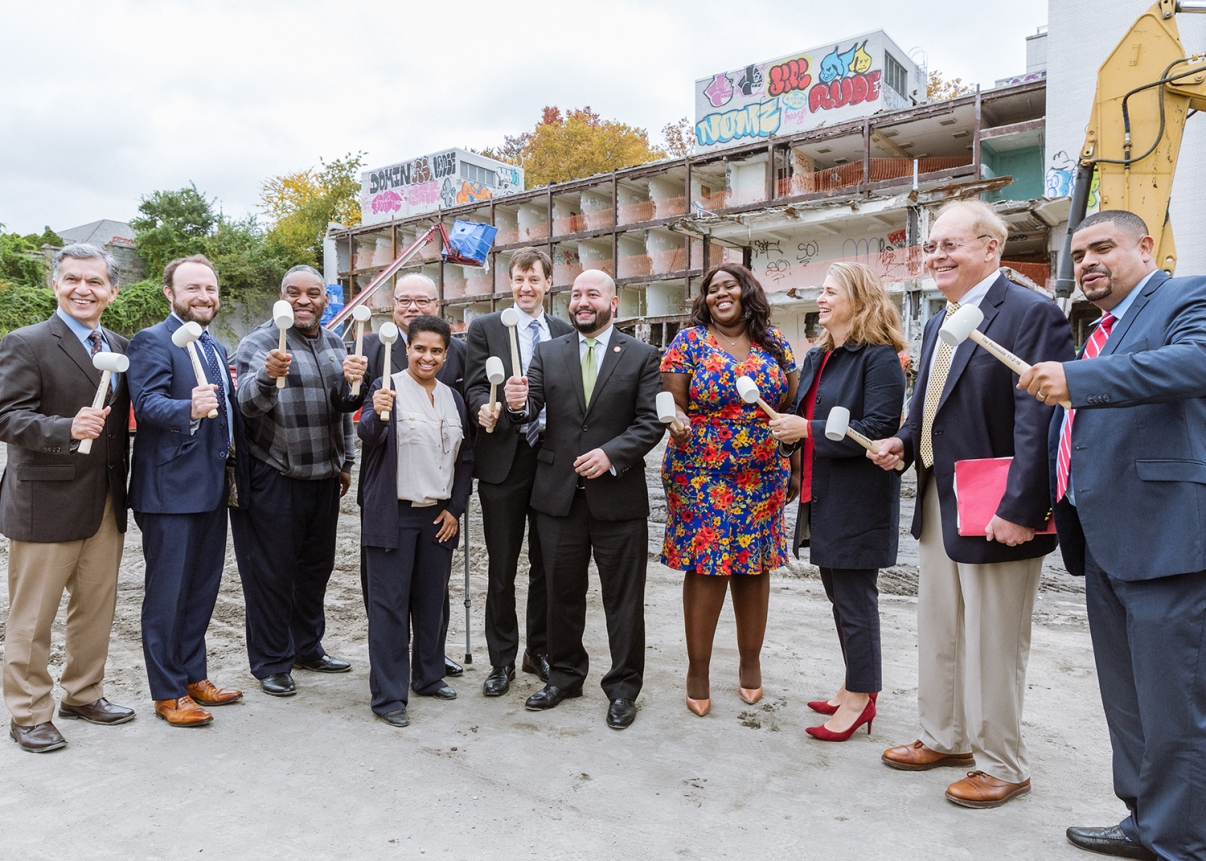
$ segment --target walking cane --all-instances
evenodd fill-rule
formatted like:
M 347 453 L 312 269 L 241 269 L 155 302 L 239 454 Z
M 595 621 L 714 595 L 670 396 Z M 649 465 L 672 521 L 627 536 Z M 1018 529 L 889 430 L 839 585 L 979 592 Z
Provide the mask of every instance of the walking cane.
M 464 540 L 463 544 L 465 580 L 464 599 L 464 604 L 466 616 L 465 645 L 465 652 L 463 664 L 468 665 L 472 664 L 470 622 L 471 597 L 470 592 L 470 560 L 469 505 L 464 512 Z

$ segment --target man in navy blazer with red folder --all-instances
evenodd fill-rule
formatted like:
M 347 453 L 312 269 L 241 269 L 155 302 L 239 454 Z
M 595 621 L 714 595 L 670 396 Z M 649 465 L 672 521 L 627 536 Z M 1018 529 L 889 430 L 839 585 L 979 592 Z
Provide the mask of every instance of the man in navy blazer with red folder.
M 1105 313 L 1077 362 L 1037 364 L 1019 383 L 1048 404 L 1070 399 L 1072 411 L 1057 410 L 1050 427 L 1050 470 L 1055 519 L 1068 572 L 1086 577 L 1086 602 L 1101 693 L 1113 749 L 1114 789 L 1130 813 L 1116 826 L 1068 828 L 1068 840 L 1082 848 L 1116 857 L 1206 859 L 1206 424 L 1206 277 L 1172 278 L 1158 270 L 1152 256 L 1154 242 L 1141 218 L 1127 211 L 1106 211 L 1087 217 L 1074 232 L 1071 248 L 1078 281 L 1086 297 Z
M 996 807 L 1030 791 L 1029 759 L 1022 733 L 1022 713 L 1033 609 L 1044 555 L 1055 549 L 1055 537 L 1034 534 L 1045 526 L 1049 512 L 1047 430 L 1053 409 L 1014 389 L 1016 378 L 1006 366 L 970 340 L 953 349 L 937 337 L 945 315 L 939 313 L 927 323 L 909 418 L 898 436 L 882 442 L 883 452 L 871 459 L 889 469 L 900 459 L 916 462 L 918 487 L 912 533 L 920 542 L 918 621 L 920 739 L 911 744 L 891 748 L 882 755 L 886 765 L 911 772 L 951 765 L 971 773 L 947 787 L 946 799 L 969 808 Z M 924 246 L 927 266 L 948 302 L 947 316 L 960 305 L 976 304 L 984 315 L 980 331 L 1029 362 L 1073 358 L 1071 329 L 1061 310 L 1049 297 L 1010 282 L 998 269 L 1007 227 L 990 207 L 979 201 L 959 201 L 943 207 Z M 984 536 L 959 536 L 953 467 L 958 460 L 1013 457 L 1005 492 Z

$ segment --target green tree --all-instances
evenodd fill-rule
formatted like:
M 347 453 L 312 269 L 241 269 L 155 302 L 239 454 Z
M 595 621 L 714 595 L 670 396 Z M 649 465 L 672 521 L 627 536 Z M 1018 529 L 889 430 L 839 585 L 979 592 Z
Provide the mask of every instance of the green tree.
M 140 215 L 129 222 L 135 233 L 135 240 L 138 253 L 146 262 L 149 273 L 161 272 L 168 262 L 176 258 L 204 252 L 207 240 L 220 220 L 213 209 L 213 202 L 200 193 L 194 183 L 190 186 L 176 191 L 157 191 L 144 198 L 139 206 Z
M 277 246 L 267 241 L 266 234 L 253 214 L 241 220 L 220 218 L 218 227 L 207 240 L 205 253 L 215 265 L 220 277 L 221 293 L 225 302 L 250 302 L 268 295 L 275 295 L 285 271 L 294 264 Z
M 318 171 L 313 168 L 272 177 L 261 184 L 261 207 L 271 223 L 266 238 L 275 255 L 296 264 L 322 265 L 322 244 L 330 221 L 353 227 L 360 223 L 359 193 L 360 189 L 359 174 L 363 164 L 364 153 L 358 152 L 330 162 L 321 162 Z

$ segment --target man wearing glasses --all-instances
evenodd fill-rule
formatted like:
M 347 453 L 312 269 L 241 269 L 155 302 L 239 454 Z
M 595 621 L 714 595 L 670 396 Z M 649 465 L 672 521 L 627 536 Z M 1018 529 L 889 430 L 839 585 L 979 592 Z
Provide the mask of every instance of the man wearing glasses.
M 435 283 L 427 275 L 412 273 L 398 279 L 394 291 L 393 320 L 400 332 L 402 343 L 394 345 L 391 351 L 391 375 L 405 370 L 408 364 L 406 338 L 410 323 L 419 316 L 440 316 L 440 304 Z M 466 347 L 463 341 L 452 338 L 445 361 L 435 377 L 464 396 L 464 384 L 466 361 Z M 365 389 L 383 375 L 384 346 L 376 333 L 365 334 L 363 346 L 368 363 Z M 446 592 L 441 638 L 441 642 L 445 642 L 450 616 L 450 602 Z M 464 669 L 454 661 L 445 657 L 446 675 L 459 677 Z M 367 573 L 363 551 L 361 558 L 361 581 L 367 609 Z
M 1043 294 L 1012 284 L 999 270 L 1007 226 L 991 207 L 977 200 L 951 203 L 942 209 L 925 244 L 926 266 L 949 305 L 927 322 L 909 417 L 897 436 L 880 442 L 881 452 L 871 459 L 888 470 L 900 459 L 917 464 L 917 493 L 912 533 L 919 541 L 918 643 L 920 739 L 911 744 L 891 748 L 882 755 L 886 765 L 911 772 L 953 766 L 969 773 L 946 788 L 946 798 L 971 809 L 996 807 L 1030 791 L 1030 767 L 1021 725 L 1033 610 L 1044 556 L 1055 548 L 1055 536 L 1041 534 L 1049 515 L 1048 430 L 1053 409 L 1015 388 L 1017 379 L 1007 367 L 969 340 L 954 350 L 937 336 L 943 320 L 961 305 L 976 304 L 985 316 L 979 330 L 1028 362 L 1065 361 L 1073 358 L 1071 328 L 1058 306 Z M 983 537 L 959 535 L 954 483 L 954 463 L 963 460 L 1012 457 L 1005 493 Z

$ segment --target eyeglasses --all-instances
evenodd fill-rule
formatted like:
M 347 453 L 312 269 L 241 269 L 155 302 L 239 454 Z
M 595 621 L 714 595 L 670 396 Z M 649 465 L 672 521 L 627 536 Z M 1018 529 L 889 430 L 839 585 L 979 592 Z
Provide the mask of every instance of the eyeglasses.
M 956 242 L 947 240 L 940 243 L 930 242 L 923 243 L 921 247 L 925 254 L 931 255 L 939 251 L 945 254 L 950 254 L 971 242 Z M 982 241 L 993 238 L 988 235 L 980 235 L 975 238 Z
M 403 296 L 394 298 L 395 304 L 404 307 L 408 307 L 412 305 L 420 309 L 425 309 L 429 307 L 437 301 L 436 299 L 426 298 L 417 298 Z

